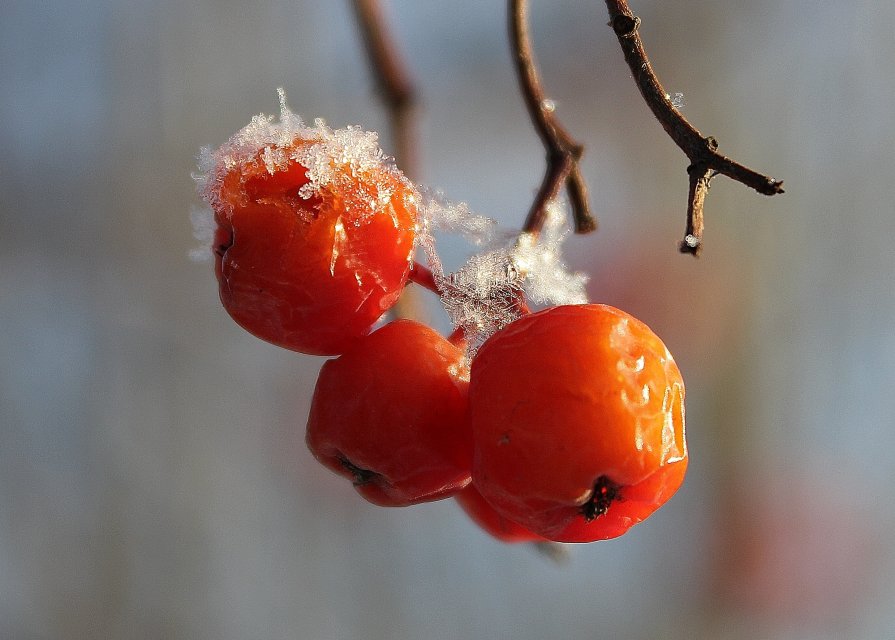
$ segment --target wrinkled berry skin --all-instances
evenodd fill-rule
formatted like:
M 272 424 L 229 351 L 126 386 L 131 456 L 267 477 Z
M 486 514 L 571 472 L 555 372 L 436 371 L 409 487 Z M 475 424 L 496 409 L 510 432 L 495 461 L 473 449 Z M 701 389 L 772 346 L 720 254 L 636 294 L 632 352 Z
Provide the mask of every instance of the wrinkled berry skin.
M 253 159 L 232 166 L 220 180 L 220 192 L 213 195 L 217 230 L 214 243 L 215 265 L 221 301 L 233 320 L 255 336 L 282 347 L 309 354 L 330 355 L 341 353 L 397 301 L 409 274 L 415 235 L 416 205 L 414 187 L 395 170 L 379 166 L 358 171 L 348 165 L 334 167 L 341 179 L 317 188 L 308 199 L 298 193 L 309 181 L 306 168 L 292 158 L 303 145 L 312 145 L 315 141 L 297 139 L 287 148 L 262 149 Z M 263 161 L 263 155 L 278 152 L 289 159 L 273 166 Z
M 583 542 L 617 537 L 652 513 L 673 495 L 682 483 L 687 464 L 684 424 L 684 384 L 679 370 L 663 343 L 646 325 L 622 311 L 605 305 L 572 305 L 551 308 L 519 319 L 493 335 L 479 350 L 471 369 L 469 400 L 475 451 L 472 480 L 485 499 L 502 515 L 547 539 L 563 542 Z
M 369 501 L 379 506 L 402 506 L 449 497 L 469 484 L 472 453 L 471 433 L 465 420 L 468 384 L 459 374 L 463 365 L 463 352 L 427 326 L 408 320 L 397 320 L 360 339 L 343 355 L 326 363 L 321 370 L 315 390 L 307 426 L 306 442 L 313 455 L 329 469 L 351 480 L 358 492 Z

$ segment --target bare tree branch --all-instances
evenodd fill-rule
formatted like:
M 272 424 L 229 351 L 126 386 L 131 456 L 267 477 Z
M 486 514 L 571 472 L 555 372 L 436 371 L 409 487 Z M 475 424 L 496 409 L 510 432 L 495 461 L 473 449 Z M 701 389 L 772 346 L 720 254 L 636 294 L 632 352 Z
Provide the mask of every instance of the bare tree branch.
M 548 202 L 557 196 L 560 188 L 565 182 L 573 213 L 575 233 L 586 233 L 596 229 L 596 222 L 590 211 L 586 186 L 578 164 L 583 152 L 583 146 L 574 140 L 561 124 L 555 114 L 553 102 L 547 98 L 535 64 L 531 43 L 527 18 L 527 0 L 509 0 L 509 22 L 511 43 L 522 93 L 533 124 L 547 151 L 547 167 L 543 181 L 523 227 L 524 232 L 538 233 L 544 224 Z
M 410 75 L 389 32 L 379 0 L 352 0 L 377 88 L 388 110 L 391 132 L 395 148 L 395 158 L 402 170 L 414 180 L 419 180 L 418 148 L 415 115 L 417 103 L 417 93 Z
M 379 0 L 352 0 L 353 6 L 377 89 L 386 107 L 396 163 L 403 172 L 413 181 L 420 181 L 419 148 L 416 117 L 417 107 L 417 92 L 410 74 L 391 35 Z M 391 311 L 396 317 L 421 318 L 426 316 L 425 306 L 417 291 L 407 287 Z M 422 285 L 438 293 L 433 280 L 429 285 Z M 418 270 L 411 273 L 419 276 Z
M 611 25 L 619 41 L 626 61 L 631 70 L 636 83 L 645 101 L 670 137 L 690 160 L 689 173 L 689 192 L 686 235 L 680 245 L 681 252 L 697 255 L 701 251 L 704 222 L 704 201 L 712 178 L 718 174 L 723 174 L 765 195 L 783 194 L 783 182 L 757 172 L 717 153 L 718 142 L 713 138 L 704 136 L 688 122 L 672 103 L 653 70 L 639 34 L 640 19 L 629 9 L 626 0 L 606 0 Z

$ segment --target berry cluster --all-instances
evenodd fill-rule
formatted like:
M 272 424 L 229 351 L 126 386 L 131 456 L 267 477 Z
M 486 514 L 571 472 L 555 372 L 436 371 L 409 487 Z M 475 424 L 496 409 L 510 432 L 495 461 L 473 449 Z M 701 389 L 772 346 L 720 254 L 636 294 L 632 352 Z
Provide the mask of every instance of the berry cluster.
M 325 466 L 348 479 L 365 499 L 380 506 L 402 506 L 451 497 L 487 532 L 506 542 L 538 541 L 583 542 L 617 537 L 668 501 L 681 484 L 688 463 L 684 432 L 684 386 L 679 370 L 661 340 L 641 322 L 612 306 L 565 303 L 530 314 L 518 289 L 518 318 L 500 325 L 482 344 L 470 349 L 461 329 L 448 340 L 422 323 L 399 319 L 372 330 L 378 319 L 396 302 L 414 269 L 413 251 L 425 223 L 419 191 L 382 155 L 374 135 L 353 128 L 333 131 L 320 121 L 308 128 L 282 105 L 281 123 L 261 115 L 218 150 L 204 152 L 200 191 L 213 210 L 215 226 L 212 246 L 222 305 L 240 326 L 266 341 L 303 353 L 338 356 L 322 366 L 312 402 L 305 441 L 313 454 Z

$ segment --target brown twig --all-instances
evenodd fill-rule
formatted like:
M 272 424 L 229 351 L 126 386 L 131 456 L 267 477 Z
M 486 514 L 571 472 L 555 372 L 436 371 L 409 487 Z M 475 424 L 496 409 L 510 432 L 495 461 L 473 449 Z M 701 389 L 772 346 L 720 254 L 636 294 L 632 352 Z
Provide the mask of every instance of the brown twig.
M 390 34 L 378 0 L 353 0 L 353 5 L 378 91 L 387 107 L 396 160 L 402 171 L 413 179 L 419 179 L 418 150 L 415 115 L 417 101 L 416 90 L 406 67 Z
M 396 164 L 412 181 L 420 180 L 419 151 L 416 117 L 417 93 L 410 74 L 391 35 L 379 0 L 352 0 L 353 6 L 375 83 L 386 108 Z M 421 298 L 412 289 L 405 289 L 397 304 L 391 310 L 396 317 L 423 318 L 426 314 Z M 427 288 L 438 293 L 433 280 Z
M 554 112 L 553 102 L 547 98 L 535 64 L 529 33 L 527 14 L 527 0 L 509 0 L 509 25 L 511 43 L 522 93 L 533 124 L 547 151 L 547 167 L 544 178 L 523 227 L 524 232 L 538 233 L 543 226 L 546 214 L 546 206 L 558 193 L 565 182 L 573 213 L 575 233 L 586 233 L 596 229 L 596 222 L 589 209 L 587 189 L 578 164 L 583 152 L 583 146 L 575 141 L 560 123 Z
M 680 245 L 681 252 L 698 255 L 702 246 L 704 201 L 712 178 L 721 173 L 765 195 L 783 194 L 782 182 L 748 168 L 722 155 L 717 152 L 718 143 L 713 137 L 705 137 L 675 108 L 654 72 L 639 35 L 640 20 L 629 8 L 626 0 L 606 0 L 610 20 L 609 24 L 614 30 L 637 85 L 645 101 L 666 132 L 689 159 L 689 192 L 686 234 Z

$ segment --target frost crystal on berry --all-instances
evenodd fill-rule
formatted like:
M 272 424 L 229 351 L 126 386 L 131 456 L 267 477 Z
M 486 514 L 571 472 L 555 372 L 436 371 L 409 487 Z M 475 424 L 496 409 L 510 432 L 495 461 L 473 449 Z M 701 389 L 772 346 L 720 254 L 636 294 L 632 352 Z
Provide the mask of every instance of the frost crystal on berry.
M 514 265 L 506 251 L 495 250 L 474 255 L 457 271 L 441 279 L 438 284 L 446 311 L 455 325 L 464 329 L 468 342 L 475 347 L 496 331 L 521 315 L 521 299 L 523 276 Z
M 528 234 L 517 235 L 499 227 L 494 220 L 472 213 L 467 204 L 448 202 L 440 194 L 424 192 L 425 204 L 422 208 L 422 230 L 419 237 L 447 313 L 455 326 L 463 329 L 471 353 L 475 351 L 489 336 L 521 315 L 523 295 L 535 304 L 579 304 L 588 301 L 584 288 L 588 279 L 584 274 L 570 272 L 562 260 L 562 244 L 569 234 L 568 217 L 565 203 L 556 200 L 548 204 L 546 224 L 538 237 Z M 445 274 L 435 246 L 435 232 L 453 233 L 461 236 L 482 250 L 472 255 L 456 272 Z
M 332 185 L 334 191 L 344 192 L 350 198 L 345 203 L 347 211 L 358 213 L 382 211 L 393 195 L 393 182 L 387 179 L 379 180 L 369 190 L 343 189 L 339 187 L 354 185 L 357 177 L 384 171 L 394 176 L 400 175 L 391 158 L 385 156 L 379 146 L 377 133 L 364 130 L 357 126 L 349 126 L 343 129 L 331 129 L 323 119 L 315 119 L 313 126 L 306 126 L 302 119 L 287 106 L 285 91 L 281 87 L 278 91 L 280 107 L 279 121 L 272 115 L 258 114 L 249 123 L 218 148 L 204 147 L 199 154 L 199 173 L 194 175 L 200 195 L 215 210 L 221 205 L 219 194 L 224 176 L 235 166 L 252 163 L 257 155 L 271 176 L 292 160 L 306 167 L 309 182 L 300 188 L 298 195 L 306 199 L 313 197 L 321 188 Z M 298 139 L 314 141 L 314 144 L 295 146 L 292 142 Z

